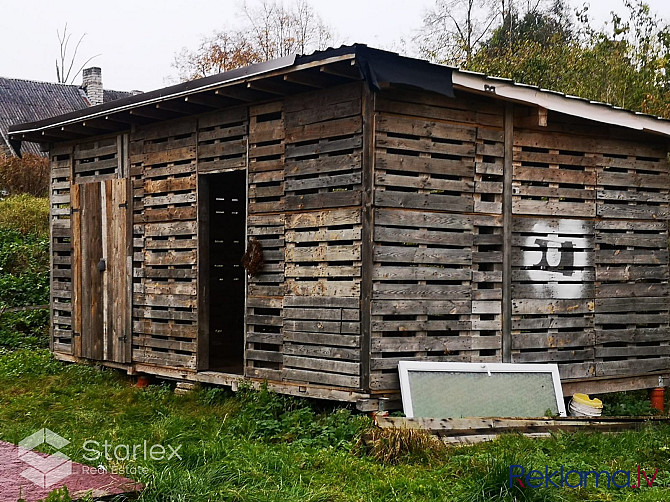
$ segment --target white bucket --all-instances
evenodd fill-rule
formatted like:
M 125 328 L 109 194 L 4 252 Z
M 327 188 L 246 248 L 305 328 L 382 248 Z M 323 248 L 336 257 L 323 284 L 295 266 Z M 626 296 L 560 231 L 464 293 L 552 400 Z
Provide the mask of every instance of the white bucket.
M 572 398 L 569 405 L 569 411 L 571 416 L 582 417 L 600 417 L 602 413 L 602 408 L 598 408 L 574 401 Z

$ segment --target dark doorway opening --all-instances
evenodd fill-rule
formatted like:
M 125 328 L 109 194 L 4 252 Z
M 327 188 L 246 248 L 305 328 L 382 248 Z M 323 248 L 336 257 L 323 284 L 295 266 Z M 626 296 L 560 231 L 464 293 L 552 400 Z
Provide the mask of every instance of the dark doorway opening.
M 202 176 L 200 199 L 201 221 L 201 275 L 201 282 L 207 289 L 201 307 L 206 307 L 201 314 L 201 322 L 205 321 L 207 343 L 202 344 L 207 350 L 207 354 L 202 354 L 200 368 L 227 373 L 244 374 L 244 320 L 245 298 L 245 274 L 241 261 L 245 251 L 246 213 L 246 171 L 241 170 Z M 208 207 L 202 206 L 205 201 Z

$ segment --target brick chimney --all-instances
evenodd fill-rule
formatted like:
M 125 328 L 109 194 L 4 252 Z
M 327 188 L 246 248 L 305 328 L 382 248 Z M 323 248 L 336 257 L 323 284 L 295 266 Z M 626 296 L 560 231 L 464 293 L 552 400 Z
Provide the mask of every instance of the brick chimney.
M 103 95 L 103 89 L 101 71 L 102 71 L 100 67 L 91 67 L 83 70 L 83 76 L 82 87 L 89 101 L 92 106 L 102 104 L 104 100 Z

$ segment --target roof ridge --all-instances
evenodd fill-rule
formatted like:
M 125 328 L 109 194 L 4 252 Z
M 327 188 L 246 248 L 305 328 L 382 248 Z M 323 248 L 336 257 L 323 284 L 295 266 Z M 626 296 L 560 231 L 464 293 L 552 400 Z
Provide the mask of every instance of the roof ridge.
M 18 81 L 24 82 L 28 82 L 40 84 L 46 84 L 50 85 L 68 87 L 73 87 L 78 88 L 81 86 L 74 84 L 69 84 L 54 82 L 43 81 L 41 80 L 29 79 L 9 77 L 5 77 L 0 75 L 0 79 Z

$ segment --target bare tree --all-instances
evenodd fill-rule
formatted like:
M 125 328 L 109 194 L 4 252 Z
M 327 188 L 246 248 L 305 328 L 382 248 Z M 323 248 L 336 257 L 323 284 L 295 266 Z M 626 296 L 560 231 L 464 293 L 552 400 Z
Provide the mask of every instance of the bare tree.
M 202 77 L 254 63 L 281 57 L 294 53 L 302 53 L 325 48 L 333 39 L 333 34 L 306 0 L 300 0 L 289 8 L 277 0 L 263 0 L 253 5 L 243 3 L 240 14 L 245 23 L 238 29 L 225 29 L 203 38 L 198 49 L 192 50 L 185 48 L 176 54 L 172 66 L 177 70 L 180 80 L 189 80 Z
M 425 13 L 422 27 L 414 39 L 421 55 L 431 60 L 468 68 L 474 54 L 491 36 L 496 28 L 503 27 L 510 33 L 514 32 L 515 22 L 529 13 L 538 13 L 549 3 L 556 0 L 437 0 L 433 8 Z
M 421 31 L 415 38 L 421 54 L 431 60 L 461 66 L 468 65 L 476 49 L 488 35 L 498 16 L 499 12 L 493 0 L 438 0 L 433 8 L 428 10 L 425 14 Z
M 72 50 L 70 50 L 70 40 L 73 34 L 68 32 L 68 27 L 66 22 L 62 34 L 57 29 L 57 35 L 59 42 L 59 55 L 56 59 L 56 70 L 57 82 L 65 84 L 69 83 L 73 83 L 75 79 L 89 62 L 100 55 L 100 53 L 89 58 L 81 65 L 77 71 L 73 73 L 79 49 L 82 42 L 87 33 L 83 33 Z

